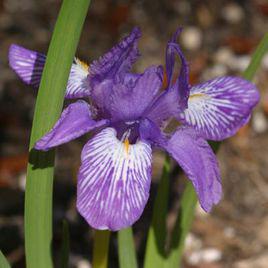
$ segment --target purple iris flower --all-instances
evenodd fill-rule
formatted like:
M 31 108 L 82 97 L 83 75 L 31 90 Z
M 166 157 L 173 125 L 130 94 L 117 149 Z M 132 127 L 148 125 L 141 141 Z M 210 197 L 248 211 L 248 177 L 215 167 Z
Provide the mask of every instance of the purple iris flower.
M 84 146 L 81 156 L 81 165 L 78 176 L 77 197 L 77 208 L 80 213 L 93 228 L 100 229 L 118 230 L 129 226 L 139 219 L 147 202 L 150 190 L 152 162 L 152 147 L 159 147 L 167 151 L 178 163 L 192 182 L 198 196 L 200 204 L 205 211 L 210 211 L 213 205 L 219 202 L 222 192 L 219 168 L 216 158 L 206 140 L 220 141 L 231 136 L 249 120 L 253 107 L 258 103 L 259 94 L 254 84 L 242 78 L 229 76 L 219 77 L 190 88 L 188 80 L 188 65 L 176 40 L 180 30 L 176 32 L 167 45 L 166 54 L 167 87 L 163 90 L 163 68 L 159 66 L 148 67 L 143 73 L 135 74 L 130 72 L 131 67 L 138 57 L 137 42 L 141 34 L 139 29 L 134 28 L 132 32 L 102 57 L 88 66 L 76 58 L 72 65 L 66 91 L 66 98 L 90 98 L 90 104 L 83 100 L 78 100 L 64 109 L 60 118 L 53 128 L 34 145 L 36 149 L 45 151 L 79 137 L 88 132 L 94 130 L 94 136 Z M 10 65 L 23 81 L 34 86 L 38 87 L 46 57 L 42 54 L 28 50 L 16 45 L 11 45 L 9 53 Z M 165 126 L 173 118 L 177 119 L 182 124 L 172 133 L 164 133 Z M 181 64 L 180 74 L 172 84 L 175 58 L 176 54 L 180 60 Z

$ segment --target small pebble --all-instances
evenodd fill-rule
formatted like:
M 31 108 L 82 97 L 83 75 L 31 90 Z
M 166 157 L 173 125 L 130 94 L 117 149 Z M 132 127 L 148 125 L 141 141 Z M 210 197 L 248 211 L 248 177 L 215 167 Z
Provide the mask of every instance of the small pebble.
M 231 3 L 222 8 L 222 17 L 228 22 L 232 24 L 235 24 L 241 22 L 241 21 L 244 17 L 244 12 L 242 8 L 237 4 L 233 3 Z
M 233 62 L 234 55 L 230 48 L 226 47 L 223 47 L 219 48 L 216 52 L 214 56 L 216 62 L 220 64 L 223 64 L 228 66 L 229 65 L 232 60 Z
M 226 227 L 224 230 L 224 235 L 228 238 L 233 238 L 235 235 L 235 229 L 232 227 Z
M 204 80 L 208 80 L 219 76 L 223 76 L 227 74 L 228 70 L 226 65 L 220 64 L 215 64 L 214 66 L 205 70 L 203 74 L 203 78 Z
M 21 173 L 23 174 L 19 175 L 18 180 L 18 184 L 19 188 L 23 191 L 25 191 L 26 181 L 26 173 Z
M 249 64 L 251 59 L 250 56 L 246 55 L 244 56 L 238 56 L 234 57 L 232 61 L 230 63 L 230 68 L 233 70 L 241 73 L 242 72 L 247 68 Z
M 188 257 L 188 260 L 189 264 L 194 265 L 196 265 L 203 262 L 210 263 L 220 261 L 222 257 L 222 252 L 219 250 L 215 248 L 206 248 L 206 249 L 195 251 Z
M 189 233 L 186 238 L 185 243 L 185 251 L 188 251 L 201 249 L 202 245 L 202 241 L 198 238 L 192 233 Z
M 83 260 L 79 260 L 77 263 L 77 268 L 91 268 L 91 266 L 89 262 L 89 261 L 82 259 Z
M 190 27 L 187 27 L 182 31 L 181 36 L 181 42 L 184 47 L 190 50 L 196 50 L 200 48 L 202 43 L 202 34 L 201 30 L 196 27 Z
M 263 68 L 268 69 L 268 54 L 267 52 L 263 58 L 262 63 Z
M 254 131 L 259 134 L 264 133 L 268 128 L 268 121 L 263 112 L 261 111 L 255 111 L 257 112 L 253 113 L 252 122 L 252 126 Z

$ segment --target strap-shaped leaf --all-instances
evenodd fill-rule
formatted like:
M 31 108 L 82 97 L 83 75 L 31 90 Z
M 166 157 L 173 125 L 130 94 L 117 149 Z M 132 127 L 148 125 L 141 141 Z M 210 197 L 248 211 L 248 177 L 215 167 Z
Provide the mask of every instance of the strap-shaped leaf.
M 49 47 L 48 54 L 41 80 L 37 98 L 32 129 L 30 145 L 30 158 L 27 171 L 26 189 L 25 198 L 25 239 L 26 261 L 27 267 L 32 268 L 49 268 L 53 267 L 52 262 L 51 246 L 52 234 L 52 199 L 54 164 L 54 151 L 46 152 L 40 152 L 32 149 L 34 143 L 50 130 L 58 118 L 62 108 L 64 95 L 71 66 L 82 28 L 87 12 L 90 0 L 81 0 L 77 1 L 69 0 L 63 0 Z
M 123 229 L 118 232 L 118 242 L 119 258 L 119 262 L 120 268 L 126 268 L 124 267 L 131 268 L 136 268 L 138 267 L 137 262 L 135 250 L 135 245 L 134 245 L 132 228 L 130 226 L 129 228 Z
M 8 262 L 4 255 L 3 254 L 1 250 L 0 251 L 0 267 L 3 268 L 11 268 L 11 267 Z
M 94 237 L 93 259 L 92 266 L 94 268 L 107 268 L 108 266 L 109 246 L 110 237 L 111 233 L 109 230 L 102 230 L 104 231 L 99 230 L 95 230 Z
M 244 78 L 248 80 L 252 80 L 260 65 L 263 58 L 265 54 L 268 50 L 268 33 L 266 33 L 260 42 L 257 48 L 252 56 L 251 61 L 246 70 L 244 71 L 243 76 Z
M 145 257 L 144 264 L 144 268 L 152 268 L 150 267 L 158 268 L 162 268 L 166 257 L 165 249 L 166 235 L 166 220 L 167 210 L 169 195 L 169 190 L 170 160 L 167 155 L 165 160 L 162 175 L 158 187 L 157 195 L 154 204 L 152 220 L 149 230 L 146 247 Z

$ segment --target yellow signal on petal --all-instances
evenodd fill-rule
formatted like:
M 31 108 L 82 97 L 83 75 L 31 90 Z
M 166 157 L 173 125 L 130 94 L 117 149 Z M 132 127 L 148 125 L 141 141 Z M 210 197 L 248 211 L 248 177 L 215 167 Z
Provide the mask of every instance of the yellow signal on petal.
M 89 66 L 88 64 L 83 61 L 79 60 L 81 59 L 75 58 L 76 63 L 81 66 L 84 70 L 88 72 Z
M 210 98 L 210 96 L 204 93 L 193 93 L 195 94 L 191 94 L 189 97 L 189 100 L 192 101 L 203 99 L 205 98 L 206 99 Z
M 197 94 L 193 94 L 189 96 L 189 99 L 200 98 L 207 96 L 206 95 L 202 93 L 195 93 Z
M 130 144 L 128 139 L 127 137 L 124 141 L 124 147 L 127 154 L 128 154 L 130 146 Z

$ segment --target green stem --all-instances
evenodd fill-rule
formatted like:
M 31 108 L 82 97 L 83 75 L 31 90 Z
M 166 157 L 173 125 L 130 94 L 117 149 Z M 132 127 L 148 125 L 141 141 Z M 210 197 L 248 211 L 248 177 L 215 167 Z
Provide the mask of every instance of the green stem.
M 119 267 L 122 268 L 126 268 L 124 267 L 131 268 L 136 268 L 138 267 L 135 249 L 135 246 L 133 238 L 133 232 L 131 227 L 128 228 L 124 229 L 123 229 L 119 231 L 117 236 L 118 238 L 118 242 L 119 262 Z
M 180 203 L 181 203 L 176 222 L 171 237 L 171 243 L 167 259 L 165 261 L 165 265 L 162 267 L 173 268 L 177 268 L 181 266 L 177 265 L 180 263 L 184 247 L 184 242 L 187 235 L 191 227 L 192 222 L 194 217 L 195 207 L 197 202 L 197 198 L 193 187 L 191 182 L 187 180 L 187 184 L 183 193 Z
M 3 268 L 11 268 L 7 260 L 1 251 L 0 249 L 0 267 Z
M 50 130 L 59 116 L 63 103 L 64 95 L 71 66 L 89 4 L 90 0 L 81 0 L 77 1 L 69 0 L 64 0 L 57 20 L 51 42 L 49 47 L 48 54 L 41 81 L 37 98 L 30 143 L 30 153 L 29 162 L 27 170 L 27 176 L 25 198 L 25 240 L 26 260 L 27 268 L 49 268 L 53 267 L 51 253 L 52 227 L 52 199 L 54 164 L 54 151 L 46 152 L 40 152 L 33 149 L 34 143 L 48 131 Z
M 259 44 L 257 48 L 252 56 L 251 61 L 246 70 L 244 71 L 243 76 L 244 78 L 248 80 L 252 80 L 265 54 L 268 50 L 268 33 L 266 33 Z
M 158 268 L 162 268 L 166 257 L 165 247 L 166 237 L 166 218 L 168 205 L 169 193 L 169 186 L 170 164 L 170 159 L 167 154 L 164 164 L 161 178 L 159 183 L 156 197 L 154 203 L 153 213 L 151 225 L 150 225 L 147 239 L 145 255 L 144 266 L 146 268 L 152 268 L 150 267 Z
M 93 259 L 93 268 L 107 268 L 108 264 L 109 246 L 110 235 L 110 231 L 104 230 L 106 231 L 100 231 L 96 230 L 95 232 L 94 239 Z

